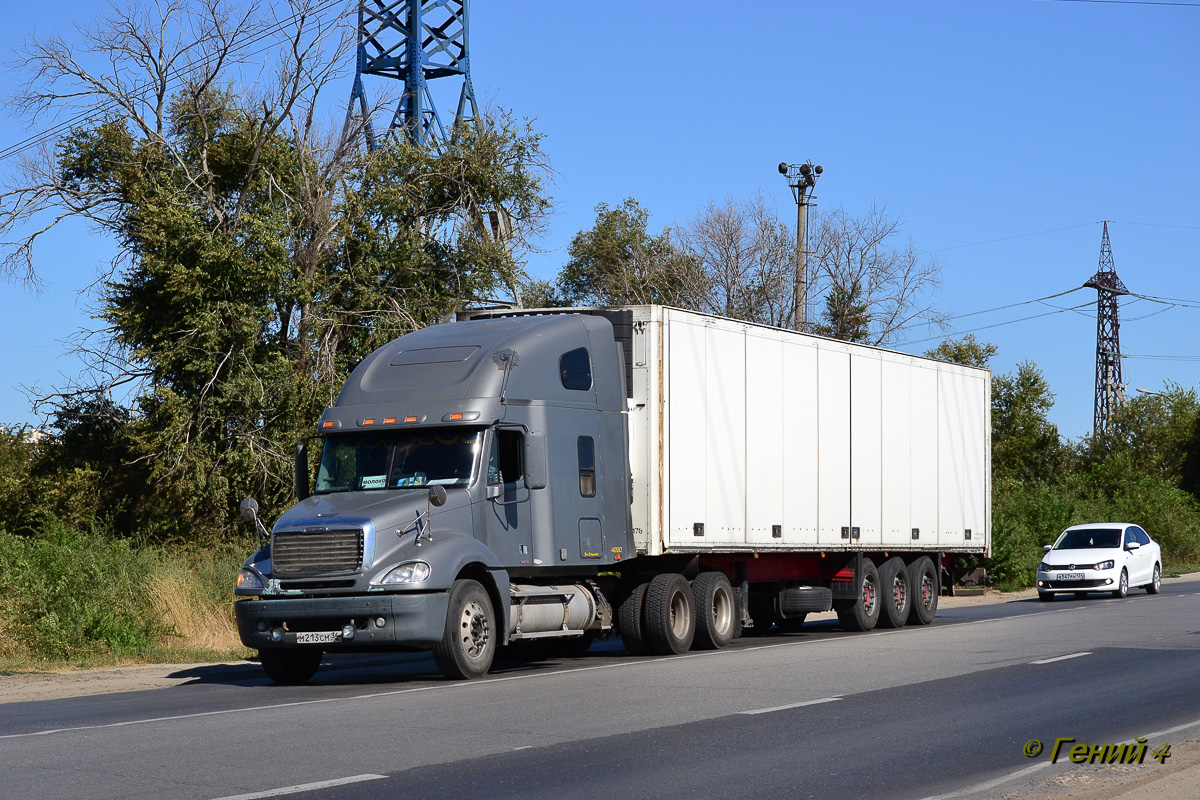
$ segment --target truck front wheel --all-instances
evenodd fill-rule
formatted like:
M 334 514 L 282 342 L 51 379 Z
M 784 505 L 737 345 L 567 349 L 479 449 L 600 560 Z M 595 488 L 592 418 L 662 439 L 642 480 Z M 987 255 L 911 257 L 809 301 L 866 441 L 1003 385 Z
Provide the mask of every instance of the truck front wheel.
M 698 649 L 724 649 L 739 632 L 741 617 L 732 587 L 723 572 L 703 572 L 692 583 L 692 592 L 697 612 L 694 646 Z
M 859 590 L 857 598 L 836 601 L 835 608 L 841 626 L 848 631 L 871 631 L 875 626 L 880 615 L 879 576 L 873 562 L 863 558 L 863 567 L 858 586 Z
M 259 650 L 260 664 L 272 682 L 283 685 L 293 685 L 302 684 L 310 680 L 320 666 L 322 654 L 321 649 L 295 648 L 270 648 Z
M 474 580 L 463 579 L 455 581 L 451 589 L 445 629 L 441 640 L 433 649 L 434 658 L 443 676 L 452 679 L 476 679 L 486 674 L 491 666 L 495 651 L 498 632 L 495 628 L 495 617 L 491 600 L 482 586 Z
M 688 581 L 681 574 L 661 574 L 654 577 L 647 588 L 644 604 L 644 614 L 647 637 L 652 650 L 659 655 L 683 654 L 691 648 L 696 630 L 694 598 Z

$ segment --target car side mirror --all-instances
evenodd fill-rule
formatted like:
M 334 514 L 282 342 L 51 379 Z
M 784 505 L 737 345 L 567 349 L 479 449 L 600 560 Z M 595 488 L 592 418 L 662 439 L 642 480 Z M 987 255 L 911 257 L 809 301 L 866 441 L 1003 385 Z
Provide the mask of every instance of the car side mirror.
M 1052 549 L 1052 545 L 1047 544 L 1049 545 L 1044 545 L 1043 548 L 1045 552 L 1050 552 Z
M 1141 546 L 1140 542 L 1136 541 L 1132 541 L 1125 545 L 1125 549 L 1130 551 L 1135 550 L 1140 548 Z

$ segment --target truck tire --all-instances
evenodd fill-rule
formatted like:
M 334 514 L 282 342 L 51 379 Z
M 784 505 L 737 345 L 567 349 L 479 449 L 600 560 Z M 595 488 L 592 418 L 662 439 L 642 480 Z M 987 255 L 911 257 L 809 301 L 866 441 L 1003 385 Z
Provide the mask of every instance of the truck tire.
M 320 665 L 322 654 L 321 649 L 297 648 L 269 648 L 259 650 L 260 663 L 267 675 L 273 682 L 283 685 L 296 685 L 305 683 L 314 675 Z
M 848 631 L 870 631 L 875 627 L 880 615 L 879 578 L 877 569 L 870 560 L 863 558 L 863 573 L 859 577 L 857 598 L 836 601 L 835 609 L 841 626 Z
M 880 612 L 878 622 L 878 627 L 891 628 L 903 627 L 907 622 L 912 601 L 911 585 L 907 568 L 901 557 L 892 557 L 879 566 L 880 600 Z
M 495 616 L 491 600 L 483 586 L 474 580 L 461 579 L 455 581 L 450 592 L 446 623 L 442 639 L 433 649 L 435 661 L 442 674 L 449 679 L 477 679 L 489 672 L 495 652 L 497 632 L 495 625 Z
M 643 609 L 645 595 L 649 582 L 637 584 L 628 594 L 619 606 L 617 625 L 627 653 L 631 655 L 645 655 L 650 652 L 643 626 Z
M 731 585 L 723 572 L 703 572 L 690 584 L 696 607 L 696 628 L 693 646 L 697 649 L 723 649 L 735 638 L 740 627 L 740 609 Z
M 647 588 L 644 603 L 644 621 L 647 640 L 653 652 L 660 655 L 682 654 L 690 649 L 694 639 L 696 628 L 695 605 L 690 585 L 681 574 L 661 574 L 654 577 Z
M 929 556 L 921 556 L 910 564 L 908 568 L 911 593 L 910 611 L 907 624 L 914 625 L 926 625 L 932 622 L 936 614 L 939 597 L 936 571 Z

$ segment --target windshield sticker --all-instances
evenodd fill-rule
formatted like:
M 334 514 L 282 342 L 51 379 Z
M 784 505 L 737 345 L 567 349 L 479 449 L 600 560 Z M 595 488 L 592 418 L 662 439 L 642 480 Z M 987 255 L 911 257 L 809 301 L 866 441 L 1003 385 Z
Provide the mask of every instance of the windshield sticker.
M 386 476 L 382 475 L 376 476 L 363 476 L 361 479 L 361 489 L 365 490 L 372 489 L 381 489 L 386 488 Z

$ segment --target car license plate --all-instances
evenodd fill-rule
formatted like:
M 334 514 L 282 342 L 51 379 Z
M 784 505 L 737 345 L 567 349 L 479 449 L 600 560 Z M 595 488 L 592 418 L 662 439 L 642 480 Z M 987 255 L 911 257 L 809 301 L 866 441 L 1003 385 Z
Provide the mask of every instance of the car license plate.
M 297 644 L 323 644 L 341 642 L 343 637 L 341 631 L 328 631 L 324 632 L 299 632 L 295 635 Z
M 1065 573 L 1057 573 L 1055 579 L 1059 581 L 1072 581 L 1083 580 L 1084 576 L 1082 573 L 1074 572 L 1069 572 Z

